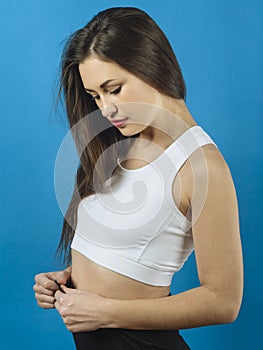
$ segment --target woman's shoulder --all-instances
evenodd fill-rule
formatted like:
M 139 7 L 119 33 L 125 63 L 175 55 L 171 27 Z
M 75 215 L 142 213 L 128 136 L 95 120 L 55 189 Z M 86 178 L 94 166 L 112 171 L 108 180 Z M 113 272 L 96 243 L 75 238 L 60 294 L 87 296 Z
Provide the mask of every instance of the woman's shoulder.
M 208 172 L 212 176 L 221 175 L 225 174 L 230 171 L 227 163 L 225 159 L 219 149 L 213 144 L 207 144 L 203 146 L 198 151 L 193 153 L 191 161 L 193 168 L 197 173 L 201 175 Z
M 216 184 L 220 186 L 228 186 L 232 183 L 232 178 L 229 167 L 226 161 L 218 148 L 213 144 L 207 144 L 194 151 L 183 166 L 180 171 L 180 180 L 183 188 L 185 196 L 190 200 L 196 188 L 204 188 L 206 192 L 211 189 Z

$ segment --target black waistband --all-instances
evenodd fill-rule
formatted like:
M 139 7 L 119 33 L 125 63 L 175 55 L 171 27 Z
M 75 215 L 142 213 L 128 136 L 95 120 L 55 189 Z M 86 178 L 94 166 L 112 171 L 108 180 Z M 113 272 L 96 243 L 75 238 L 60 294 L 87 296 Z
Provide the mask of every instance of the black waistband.
M 97 349 L 118 350 L 122 349 L 129 350 L 151 350 L 157 349 L 170 350 L 188 350 L 190 349 L 177 330 L 138 330 L 109 328 L 107 329 L 99 329 L 95 331 L 89 332 L 73 333 L 73 335 L 77 350 Z

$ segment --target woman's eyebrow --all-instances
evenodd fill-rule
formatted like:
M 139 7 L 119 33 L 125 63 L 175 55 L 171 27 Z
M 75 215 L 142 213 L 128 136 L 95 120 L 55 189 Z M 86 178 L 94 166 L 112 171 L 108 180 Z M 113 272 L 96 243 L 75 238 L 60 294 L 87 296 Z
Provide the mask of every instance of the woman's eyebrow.
M 100 85 L 100 86 L 101 89 L 105 88 L 106 85 L 111 82 L 115 80 L 118 80 L 116 79 L 109 79 L 107 80 Z M 83 88 L 88 92 L 94 92 L 96 91 L 87 88 Z

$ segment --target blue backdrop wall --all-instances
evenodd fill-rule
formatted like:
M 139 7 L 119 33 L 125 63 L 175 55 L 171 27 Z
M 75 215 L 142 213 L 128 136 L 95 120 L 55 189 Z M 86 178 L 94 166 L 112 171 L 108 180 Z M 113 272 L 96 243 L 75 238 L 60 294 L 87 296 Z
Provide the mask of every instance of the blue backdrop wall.
M 187 104 L 197 122 L 207 130 L 220 148 L 231 169 L 238 195 L 245 270 L 245 286 L 243 304 L 238 318 L 233 324 L 207 327 L 181 331 L 192 349 L 207 349 L 219 350 L 257 348 L 261 342 L 262 288 L 261 258 L 262 232 L 260 219 L 262 210 L 262 150 L 260 143 L 262 125 L 263 91 L 262 87 L 263 75 L 263 3 L 259 0 L 217 0 L 213 1 L 203 0 L 170 1 L 108 0 L 95 1 L 79 0 L 28 0 L 20 1 L 8 0 L 0 3 L 1 83 L 1 169 L 0 176 L 1 206 L 0 210 L 1 228 L 1 278 L 0 349 L 55 349 L 59 348 L 74 349 L 72 339 L 55 310 L 43 310 L 37 307 L 32 289 L 34 275 L 38 272 L 56 270 L 59 266 L 54 256 L 61 229 L 62 215 L 56 201 L 53 180 L 55 159 L 60 144 L 67 130 L 57 114 L 51 113 L 53 102 L 54 88 L 63 40 L 74 31 L 82 26 L 99 11 L 111 6 L 137 6 L 150 14 L 166 33 L 173 47 L 183 71 L 188 89 Z M 191 288 L 197 281 L 193 255 L 183 270 L 173 279 L 172 293 Z

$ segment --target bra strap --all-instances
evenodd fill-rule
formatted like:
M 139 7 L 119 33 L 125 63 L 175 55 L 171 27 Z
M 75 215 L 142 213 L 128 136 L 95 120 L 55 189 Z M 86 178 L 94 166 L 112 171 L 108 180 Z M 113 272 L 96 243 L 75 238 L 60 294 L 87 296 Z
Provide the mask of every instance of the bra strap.
M 181 167 L 194 151 L 203 146 L 207 144 L 213 144 L 217 147 L 215 143 L 207 133 L 199 126 L 195 126 L 190 128 L 179 137 L 175 142 L 175 147 L 169 153 L 169 157 L 172 161 L 177 171 L 178 172 Z

